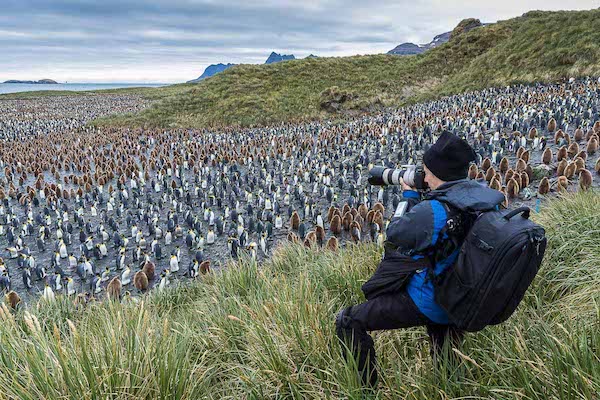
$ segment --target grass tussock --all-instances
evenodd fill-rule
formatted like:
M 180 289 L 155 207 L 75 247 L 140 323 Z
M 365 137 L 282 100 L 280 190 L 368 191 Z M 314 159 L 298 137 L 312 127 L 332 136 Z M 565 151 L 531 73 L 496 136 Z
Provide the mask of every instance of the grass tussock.
M 0 311 L 0 398 L 39 399 L 73 398 L 82 399 L 110 398 L 115 399 L 287 398 L 308 399 L 338 398 L 351 399 L 374 398 L 382 399 L 479 398 L 510 399 L 593 399 L 600 391 L 600 275 L 597 268 L 600 251 L 599 195 L 581 192 L 550 203 L 535 218 L 547 228 L 549 247 L 543 267 L 518 312 L 505 324 L 468 335 L 463 347 L 455 350 L 463 360 L 455 369 L 433 369 L 425 333 L 421 328 L 375 333 L 375 340 L 383 379 L 377 393 L 364 393 L 350 363 L 343 362 L 334 333 L 334 316 L 341 307 L 364 300 L 359 288 L 374 270 L 381 253 L 372 244 L 350 245 L 338 253 L 308 250 L 292 245 L 277 249 L 271 260 L 260 266 L 246 259 L 195 283 L 146 296 L 140 303 L 94 303 L 79 311 L 68 299 L 60 298 L 53 304 L 44 304 L 12 314 L 5 308 Z
M 234 125 L 249 126 L 312 119 L 328 118 L 337 113 L 350 112 L 359 113 L 383 106 L 397 106 L 450 94 L 518 83 L 546 82 L 573 76 L 600 76 L 600 9 L 586 11 L 530 12 L 520 17 L 484 26 L 452 37 L 449 42 L 420 55 L 399 57 L 385 54 L 336 58 L 312 58 L 267 65 L 238 65 L 197 84 L 179 85 L 148 91 L 148 96 L 162 101 L 137 115 L 102 119 L 99 124 L 134 126 L 200 128 L 211 126 Z M 330 96 L 331 92 L 341 93 L 332 104 Z

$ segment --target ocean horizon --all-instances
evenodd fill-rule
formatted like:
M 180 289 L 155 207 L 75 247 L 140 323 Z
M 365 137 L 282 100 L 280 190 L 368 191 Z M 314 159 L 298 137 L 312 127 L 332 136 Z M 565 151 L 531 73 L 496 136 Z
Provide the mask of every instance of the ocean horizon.
M 69 83 L 47 84 L 31 84 L 9 83 L 0 83 L 0 94 L 14 93 L 34 91 L 89 91 L 107 89 L 129 88 L 136 87 L 158 87 L 170 85 L 166 83 Z

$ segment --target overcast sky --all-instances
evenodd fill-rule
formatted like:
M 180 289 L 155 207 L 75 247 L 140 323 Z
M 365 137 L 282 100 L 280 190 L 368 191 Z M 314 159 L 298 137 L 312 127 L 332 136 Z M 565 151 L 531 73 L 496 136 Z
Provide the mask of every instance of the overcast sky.
M 321 56 L 343 56 L 361 54 L 384 53 L 403 42 L 427 43 L 437 34 L 451 30 L 462 18 L 475 17 L 484 22 L 493 22 L 518 16 L 529 10 L 588 9 L 600 7 L 600 0 L 468 0 L 462 1 L 426 0 L 264 0 L 258 1 L 242 0 L 226 1 L 204 0 L 0 0 L 0 82 L 9 79 L 36 79 L 48 78 L 63 82 L 181 82 L 198 77 L 207 65 L 214 63 L 263 63 L 271 51 L 305 57 L 311 53 Z

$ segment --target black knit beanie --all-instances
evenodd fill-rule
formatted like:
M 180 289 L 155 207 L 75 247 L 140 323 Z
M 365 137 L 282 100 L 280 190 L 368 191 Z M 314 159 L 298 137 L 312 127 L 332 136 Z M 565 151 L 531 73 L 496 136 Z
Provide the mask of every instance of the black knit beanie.
M 469 163 L 476 160 L 476 155 L 473 149 L 466 141 L 445 130 L 438 139 L 423 155 L 423 161 L 425 165 L 435 176 L 444 181 L 453 181 L 466 178 L 468 173 Z

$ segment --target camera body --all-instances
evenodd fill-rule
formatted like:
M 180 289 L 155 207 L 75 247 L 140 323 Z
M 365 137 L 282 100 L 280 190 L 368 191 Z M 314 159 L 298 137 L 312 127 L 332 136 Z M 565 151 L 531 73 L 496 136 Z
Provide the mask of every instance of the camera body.
M 401 169 L 394 169 L 382 167 L 373 167 L 369 172 L 368 182 L 372 185 L 378 186 L 395 185 L 400 185 L 400 178 L 402 178 L 405 183 L 419 191 L 423 191 L 427 189 L 427 184 L 425 181 L 425 172 L 422 164 L 420 163 L 416 165 L 403 165 Z

